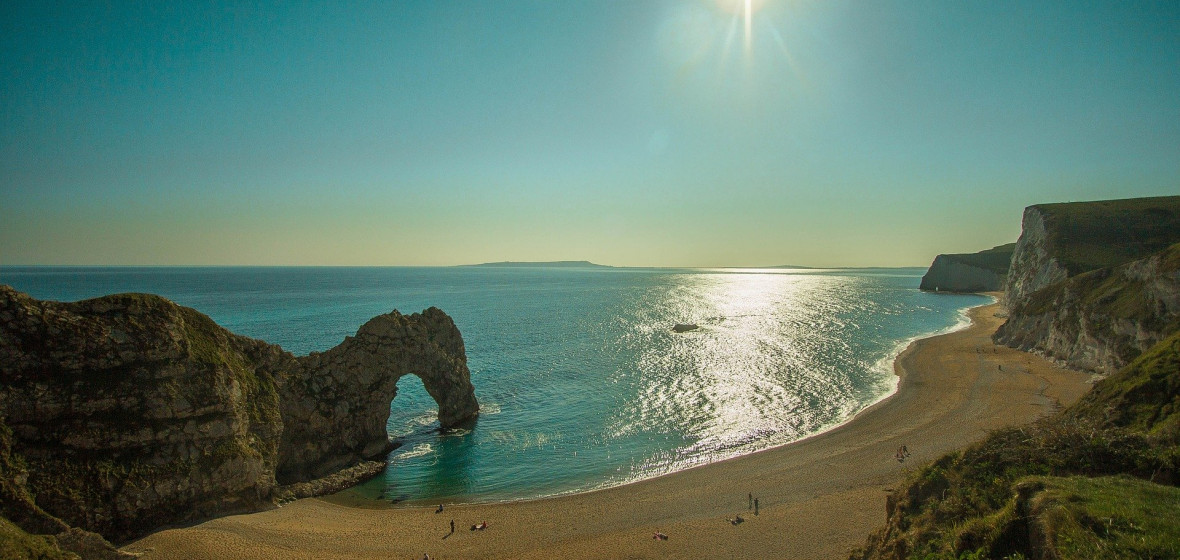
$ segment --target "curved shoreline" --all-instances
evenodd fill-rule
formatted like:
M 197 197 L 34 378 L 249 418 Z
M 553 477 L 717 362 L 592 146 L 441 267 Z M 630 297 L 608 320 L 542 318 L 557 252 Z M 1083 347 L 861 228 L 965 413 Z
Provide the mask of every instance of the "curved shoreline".
M 843 424 L 790 444 L 621 486 L 534 500 L 449 506 L 443 514 L 434 514 L 434 508 L 356 509 L 310 498 L 267 512 L 220 518 L 187 528 L 165 530 L 124 546 L 124 550 L 143 554 L 143 558 L 420 558 L 427 552 L 434 558 L 663 558 L 724 556 L 743 557 L 841 558 L 884 521 L 885 491 L 908 469 L 977 439 L 990 429 L 1028 422 L 1055 409 L 1056 402 L 1071 403 L 1089 388 L 1088 375 L 1059 368 L 1037 356 L 993 345 L 989 336 L 999 324 L 996 302 L 971 309 L 968 328 L 913 341 L 893 362 L 899 385 L 892 395 L 868 407 Z M 760 516 L 747 511 L 750 492 L 760 498 Z M 902 464 L 893 455 L 903 443 L 914 455 Z M 747 521 L 735 527 L 724 520 L 740 512 Z M 470 532 L 465 527 L 487 520 L 488 531 Z M 672 537 L 665 542 L 650 539 L 656 529 Z M 449 520 L 454 519 L 458 532 L 449 535 Z
M 972 324 L 970 313 L 973 308 L 998 303 L 1001 292 L 987 292 L 978 295 L 990 298 L 990 302 L 964 308 L 958 311 L 958 318 L 954 324 L 944 328 L 907 338 L 899 342 L 889 354 L 877 362 L 872 369 L 888 367 L 891 371 L 890 389 L 851 415 L 839 421 L 825 425 L 815 432 L 798 439 L 774 444 L 764 448 L 739 453 L 725 458 L 697 464 L 673 471 L 615 483 L 605 483 L 600 486 L 575 489 L 548 494 L 512 498 L 465 501 L 443 500 L 447 506 L 467 506 L 503 504 L 553 499 L 608 490 L 678 473 L 798 443 L 836 429 L 855 420 L 861 414 L 880 403 L 893 397 L 900 388 L 899 378 L 895 365 L 902 354 L 917 341 L 953 333 L 969 328 Z M 369 509 L 391 509 L 435 506 L 439 502 L 425 499 L 415 499 L 394 504 L 368 497 L 333 494 L 318 497 L 323 500 L 342 506 Z

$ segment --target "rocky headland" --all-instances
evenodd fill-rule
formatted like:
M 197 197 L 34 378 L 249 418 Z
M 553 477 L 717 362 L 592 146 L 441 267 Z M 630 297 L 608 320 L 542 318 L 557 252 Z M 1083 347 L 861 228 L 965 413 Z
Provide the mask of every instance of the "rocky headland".
M 1026 209 L 1005 287 L 1005 298 L 1010 320 L 996 332 L 996 342 L 1018 348 L 1038 352 L 1062 361 L 1075 368 L 1110 374 L 1129 363 L 1134 357 L 1165 338 L 1175 327 L 1180 311 L 1180 249 L 1174 245 L 1180 242 L 1180 196 L 1106 201 L 1035 205 Z
M 262 509 L 286 499 L 340 487 L 340 470 L 358 478 L 380 471 L 369 459 L 380 456 L 390 445 L 385 426 L 400 376 L 416 374 L 439 405 L 439 419 L 444 430 L 474 419 L 478 411 L 461 336 L 450 317 L 436 307 L 408 316 L 393 312 L 373 318 L 338 347 L 299 358 L 277 346 L 231 333 L 200 313 L 151 294 L 121 294 L 73 303 L 39 301 L 5 286 L 0 290 L 0 513 L 23 531 L 67 542 L 71 530 L 97 533 L 116 542 L 135 537 L 162 526 L 232 512 Z
M 1003 290 L 1015 244 L 1010 243 L 972 254 L 941 254 L 937 256 L 922 279 L 920 285 L 920 290 L 960 293 L 999 291 Z
M 1173 558 L 1180 554 L 1180 488 L 1176 457 L 1180 455 L 1180 197 L 1151 198 L 1032 206 L 1024 211 L 1022 234 L 1015 247 L 1004 290 L 1008 317 L 993 336 L 996 342 L 1057 359 L 1072 368 L 1108 374 L 1079 402 L 1030 426 L 996 431 L 960 452 L 950 453 L 908 475 L 903 485 L 891 493 L 887 503 L 887 523 L 850 557 L 865 560 L 916 558 Z

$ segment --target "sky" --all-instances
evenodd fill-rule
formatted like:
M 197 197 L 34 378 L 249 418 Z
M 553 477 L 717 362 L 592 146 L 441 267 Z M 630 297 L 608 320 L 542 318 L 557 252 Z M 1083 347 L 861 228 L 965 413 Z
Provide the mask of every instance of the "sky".
M 151 265 L 446 265 L 501 261 L 585 260 L 617 266 L 926 266 L 939 253 L 974 252 L 1017 239 L 1022 209 L 1030 204 L 1180 194 L 1180 2 L 795 0 L 479 1 L 464 2 L 3 2 L 0 19 L 0 264 Z

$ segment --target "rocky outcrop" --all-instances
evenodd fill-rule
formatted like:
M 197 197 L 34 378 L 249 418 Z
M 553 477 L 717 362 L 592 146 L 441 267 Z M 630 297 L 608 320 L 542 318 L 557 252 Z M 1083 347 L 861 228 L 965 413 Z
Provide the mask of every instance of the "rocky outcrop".
M 1095 270 L 1112 267 L 1157 253 L 1180 241 L 1180 196 L 1036 205 L 1026 208 L 1022 220 L 1022 233 L 1016 244 L 1005 286 L 1005 300 L 1010 308 L 1037 291 L 1067 278 Z
M 1016 245 L 1006 283 L 1005 298 L 1010 318 L 995 334 L 996 342 L 1061 359 L 1074 368 L 1111 373 L 1163 338 L 1177 312 L 1176 243 L 1180 242 L 1180 197 L 1152 198 L 1030 206 L 1024 212 L 1022 233 Z
M 1096 270 L 1058 282 L 1019 299 L 1011 308 L 1008 320 L 994 334 L 997 342 L 1024 350 L 1035 351 L 1064 361 L 1075 368 L 1106 373 L 1117 371 L 1141 353 L 1159 342 L 1176 330 L 1180 321 L 1180 243 L 1160 253 L 1115 267 Z
M 389 445 L 385 425 L 399 376 L 416 373 L 440 406 L 440 420 L 446 428 L 473 417 L 479 411 L 469 379 L 462 339 L 450 318 L 435 308 L 408 317 L 395 312 L 372 319 L 357 334 L 329 352 L 298 358 L 276 346 L 230 333 L 199 312 L 151 295 L 125 294 L 72 303 L 42 302 L 0 285 L 0 418 L 11 432 L 11 462 L 23 468 L 0 473 L 1 482 L 36 499 L 30 505 L 54 519 L 122 541 L 165 524 L 270 506 L 280 484 L 300 483 L 342 469 L 381 452 Z M 27 530 L 44 534 L 46 521 L 4 495 L 5 515 L 21 514 L 35 522 L 13 521 Z
M 1046 225 L 1047 219 L 1042 207 L 1032 206 L 1025 209 L 1022 221 L 1022 232 L 1015 247 L 1005 285 L 1005 300 L 1011 309 L 1013 304 L 1022 301 L 1031 293 L 1067 278 L 1068 272 L 1062 265 L 1050 240 L 1050 235 Z
M 450 317 L 437 308 L 430 308 L 419 314 L 405 316 L 395 312 L 373 318 L 338 346 L 323 353 L 314 353 L 301 359 L 297 375 L 284 375 L 281 391 L 281 407 L 285 427 L 279 452 L 278 480 L 283 483 L 317 478 L 388 450 L 389 441 L 386 429 L 390 402 L 397 393 L 396 383 L 403 374 L 412 373 L 421 378 L 427 391 L 439 406 L 439 420 L 442 428 L 450 428 L 472 418 L 478 409 L 470 379 L 463 340 Z
M 974 254 L 942 254 L 937 256 L 921 280 L 920 289 L 924 291 L 935 291 L 961 293 L 999 291 L 1003 289 L 1015 244 L 1006 244 Z

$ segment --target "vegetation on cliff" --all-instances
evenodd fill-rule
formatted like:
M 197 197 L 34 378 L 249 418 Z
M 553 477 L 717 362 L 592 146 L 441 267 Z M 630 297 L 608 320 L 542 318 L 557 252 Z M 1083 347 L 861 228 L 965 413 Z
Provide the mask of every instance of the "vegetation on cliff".
M 1077 202 L 1035 205 L 1045 216 L 1050 252 L 1071 276 L 1132 261 L 1160 251 L 1180 241 L 1180 196 L 1172 196 L 1085 202 Z
M 1180 196 L 1141 199 L 1038 205 L 1025 209 L 1024 229 L 1013 253 L 1006 289 L 1009 317 L 994 336 L 997 342 L 1062 359 L 1074 367 L 1111 373 L 1074 405 L 1033 425 L 994 432 L 975 445 L 945 456 L 912 473 L 887 501 L 888 524 L 851 556 L 858 559 L 947 558 L 1180 558 L 1180 406 Z
M 56 541 L 53 537 L 44 535 L 34 535 L 26 532 L 16 525 L 0 517 L 0 558 L 11 559 L 64 560 L 76 560 L 79 556 L 61 550 Z
M 888 525 L 870 537 L 864 549 L 853 552 L 856 559 L 956 558 L 1180 558 L 1180 500 L 1180 491 L 1173 487 L 1180 479 L 1180 444 L 1176 389 L 1180 384 L 1180 333 L 1175 333 L 1116 374 L 1104 379 L 1081 401 L 1058 414 L 1030 426 L 997 431 L 963 451 L 951 453 L 912 473 L 888 499 Z
M 950 260 L 1001 274 L 1005 274 L 1008 270 L 1015 246 L 1013 242 L 975 253 L 965 254 L 950 254 L 944 255 Z
M 1156 254 L 1117 266 L 1090 271 L 1049 285 L 1012 304 L 1007 322 L 999 328 L 995 336 L 997 342 L 1025 350 L 1034 350 L 1065 361 L 1076 368 L 1110 372 L 1124 366 L 1145 350 L 1180 328 L 1180 242 Z

